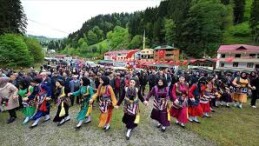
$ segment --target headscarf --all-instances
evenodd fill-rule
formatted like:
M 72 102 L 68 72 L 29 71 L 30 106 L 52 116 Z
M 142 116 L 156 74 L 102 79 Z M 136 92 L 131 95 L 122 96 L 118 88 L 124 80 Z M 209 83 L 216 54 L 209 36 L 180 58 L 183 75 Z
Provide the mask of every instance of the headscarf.
M 167 87 L 167 82 L 165 78 L 159 78 L 157 83 L 157 87 L 160 89 Z M 161 87 L 158 83 L 161 79 L 163 83 L 163 85 Z
M 103 81 L 102 87 L 103 86 L 109 85 L 110 81 L 110 80 L 107 76 L 103 76 L 101 78 Z
M 246 72 L 241 72 L 240 74 L 240 78 L 245 79 L 247 79 L 248 76 Z M 242 73 L 243 74 L 247 75 L 244 77 L 242 77 Z
M 90 80 L 86 77 L 82 77 L 83 85 L 83 86 L 87 86 L 90 85 Z
M 9 78 L 7 77 L 0 77 L 0 88 L 2 88 L 9 82 Z

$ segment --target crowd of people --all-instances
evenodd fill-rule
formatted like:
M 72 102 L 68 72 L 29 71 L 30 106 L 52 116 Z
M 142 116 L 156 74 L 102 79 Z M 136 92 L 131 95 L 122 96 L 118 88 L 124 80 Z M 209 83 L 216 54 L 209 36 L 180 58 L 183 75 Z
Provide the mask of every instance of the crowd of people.
M 77 122 L 75 128 L 80 129 L 83 123 L 90 123 L 93 109 L 94 103 L 98 103 L 100 114 L 98 127 L 102 128 L 107 132 L 110 128 L 113 110 L 116 109 L 123 103 L 123 107 L 124 114 L 121 121 L 127 126 L 126 139 L 130 139 L 133 128 L 136 128 L 140 120 L 140 101 L 146 106 L 153 106 L 150 117 L 157 122 L 156 127 L 165 132 L 167 127 L 172 123 L 170 119 L 175 118 L 175 123 L 184 129 L 187 122 L 200 124 L 199 117 L 209 118 L 216 107 L 222 106 L 229 107 L 233 106 L 242 109 L 242 105 L 247 102 L 248 96 L 251 96 L 251 107 L 256 109 L 256 101 L 259 91 L 259 77 L 256 71 L 249 74 L 245 72 L 237 72 L 233 73 L 227 72 L 214 72 L 210 73 L 203 71 L 186 71 L 176 72 L 172 69 L 168 68 L 158 70 L 150 69 L 146 69 L 139 71 L 132 70 L 115 72 L 111 69 L 96 67 L 72 68 L 59 66 L 55 68 L 44 67 L 38 72 L 32 68 L 27 72 L 22 70 L 18 72 L 8 69 L 0 69 L 0 111 L 8 111 L 10 116 L 6 123 L 11 124 L 17 119 L 16 110 L 22 111 L 24 117 L 23 124 L 31 123 L 30 128 L 34 128 L 38 126 L 41 119 L 45 122 L 51 120 L 50 113 L 50 107 L 57 106 L 56 116 L 52 119 L 59 127 L 70 120 L 69 109 L 72 106 L 81 106 L 76 118 Z M 153 97 L 153 105 L 148 101 Z

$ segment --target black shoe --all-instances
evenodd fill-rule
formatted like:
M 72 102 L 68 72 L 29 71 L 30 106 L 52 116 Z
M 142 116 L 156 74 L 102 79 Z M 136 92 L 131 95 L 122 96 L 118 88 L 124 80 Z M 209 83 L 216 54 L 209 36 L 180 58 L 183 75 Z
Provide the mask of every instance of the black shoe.
M 7 124 L 13 123 L 14 122 L 16 118 L 12 117 L 7 120 Z
M 158 128 L 162 127 L 161 126 L 161 123 L 160 125 L 155 126 Z
M 181 128 L 185 129 L 185 126 L 184 125 L 180 125 Z
M 130 136 L 126 136 L 126 140 L 129 140 L 130 138 Z

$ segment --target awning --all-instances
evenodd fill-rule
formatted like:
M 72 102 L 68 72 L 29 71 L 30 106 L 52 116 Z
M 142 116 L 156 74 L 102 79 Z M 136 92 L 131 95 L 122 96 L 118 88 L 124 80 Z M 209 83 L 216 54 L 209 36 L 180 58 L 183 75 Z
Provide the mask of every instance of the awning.
M 137 50 L 131 50 L 133 51 L 129 51 L 127 54 L 126 59 L 132 58 L 133 55 L 137 52 L 139 51 Z

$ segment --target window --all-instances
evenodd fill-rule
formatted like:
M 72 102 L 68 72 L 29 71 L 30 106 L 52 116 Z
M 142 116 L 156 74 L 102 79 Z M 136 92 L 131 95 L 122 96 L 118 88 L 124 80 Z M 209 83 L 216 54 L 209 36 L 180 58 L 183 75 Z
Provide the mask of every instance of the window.
M 240 58 L 241 56 L 241 54 L 235 54 L 235 58 Z
M 221 54 L 221 58 L 225 58 L 226 55 L 225 54 Z
M 222 63 L 221 62 L 220 67 L 224 67 L 224 65 L 226 64 Z
M 233 67 L 238 67 L 238 62 L 233 62 Z
M 254 67 L 254 63 L 247 63 L 247 68 L 253 68 Z
M 256 54 L 249 54 L 250 58 L 256 58 Z

